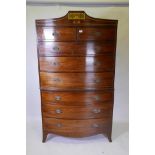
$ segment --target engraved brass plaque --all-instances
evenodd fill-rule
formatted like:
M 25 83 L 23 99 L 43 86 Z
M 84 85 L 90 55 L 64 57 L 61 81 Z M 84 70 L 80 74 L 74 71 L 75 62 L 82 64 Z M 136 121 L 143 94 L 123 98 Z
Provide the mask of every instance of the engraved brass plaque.
M 68 16 L 68 20 L 85 20 L 85 13 L 69 13 Z

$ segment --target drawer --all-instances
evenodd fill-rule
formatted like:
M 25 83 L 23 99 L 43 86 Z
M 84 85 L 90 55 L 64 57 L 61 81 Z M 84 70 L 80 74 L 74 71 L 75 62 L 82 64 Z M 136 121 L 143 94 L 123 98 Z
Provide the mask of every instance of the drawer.
M 108 88 L 114 87 L 113 86 L 114 72 L 94 73 L 56 73 L 40 72 L 40 75 L 41 89 L 48 90 L 61 90 L 65 89 L 72 90 L 94 90 Z
M 44 104 L 42 105 L 43 111 L 43 116 L 46 117 L 58 118 L 67 119 L 86 119 L 95 118 L 110 117 L 112 114 L 112 102 L 110 103 L 103 104 L 98 105 L 98 104 L 90 106 L 68 106 L 60 105 Z
M 37 30 L 38 40 L 41 41 L 45 41 L 43 40 L 50 41 L 72 41 L 76 40 L 76 28 L 62 27 L 63 28 L 56 27 L 58 28 L 54 27 L 38 27 Z
M 98 119 L 79 120 L 67 120 L 61 119 L 47 118 L 43 118 L 44 124 L 44 131 L 48 132 L 49 134 L 50 132 L 52 133 L 64 136 L 73 137 L 84 137 L 93 135 L 105 132 L 105 133 L 107 132 L 110 125 L 110 120 L 106 118 Z
M 106 41 L 114 41 L 115 39 L 115 28 L 113 27 L 104 27 L 106 28 L 100 27 L 95 28 L 89 27 L 90 28 L 80 27 L 82 28 L 78 28 L 77 31 L 77 39 L 80 40 L 91 40 Z
M 40 71 L 44 71 L 59 72 L 91 72 L 108 71 L 114 71 L 114 63 L 115 65 L 114 57 L 111 55 L 106 55 L 102 57 L 101 56 L 99 57 L 40 57 L 39 59 L 40 67 Z
M 92 56 L 97 55 L 101 55 L 105 53 L 113 53 L 115 51 L 115 47 L 114 43 L 107 43 L 89 42 L 40 42 L 38 45 L 38 51 L 40 56 L 61 56 L 82 55 L 87 56 L 85 55 Z
M 47 103 L 53 105 L 68 105 L 81 106 L 98 104 L 101 105 L 105 103 L 108 103 L 113 101 L 113 90 L 111 91 L 104 91 L 86 92 L 72 92 L 59 92 L 41 91 L 42 104 Z

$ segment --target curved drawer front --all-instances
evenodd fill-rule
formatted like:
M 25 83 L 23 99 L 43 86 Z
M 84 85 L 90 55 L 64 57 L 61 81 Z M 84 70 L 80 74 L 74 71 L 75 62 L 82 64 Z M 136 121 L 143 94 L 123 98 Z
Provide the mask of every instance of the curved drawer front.
M 38 45 L 38 49 L 40 57 L 41 56 L 65 56 L 87 55 L 85 56 L 101 55 L 105 53 L 113 53 L 115 49 L 114 43 L 107 43 L 89 42 L 55 42 L 40 42 Z
M 44 117 L 60 118 L 69 119 L 81 119 L 98 118 L 107 117 L 111 117 L 112 113 L 112 103 L 108 103 L 103 105 L 87 106 L 65 106 L 59 105 L 43 104 L 43 113 Z
M 40 66 L 40 70 L 43 71 L 60 72 L 89 72 L 106 71 L 113 71 L 114 69 L 114 58 L 115 57 L 106 55 L 107 56 L 101 57 L 41 57 L 39 58 Z
M 110 120 L 108 119 L 97 119 L 79 120 L 65 120 L 61 119 L 47 118 L 43 118 L 45 131 L 50 132 L 61 135 L 65 136 L 78 137 L 84 137 L 93 135 L 105 132 L 108 130 L 108 126 L 110 122 Z
M 101 105 L 108 102 L 112 102 L 113 100 L 113 91 L 101 92 L 102 91 L 88 92 L 57 92 L 41 91 L 42 102 L 43 104 L 46 103 L 53 105 L 70 105 L 79 106 L 88 105 L 101 104 Z
M 92 40 L 107 41 L 111 41 L 115 40 L 115 29 L 116 28 L 112 27 L 108 26 L 110 27 L 99 27 L 95 28 L 89 27 L 82 27 L 77 29 L 77 39 L 82 41 L 87 40 Z
M 60 28 L 52 27 L 37 27 L 37 33 L 39 42 L 40 41 L 72 41 L 76 40 L 76 28 L 64 27 Z
M 90 90 L 88 89 L 93 90 L 107 88 L 112 88 L 113 86 L 113 82 L 114 74 L 113 72 L 95 73 L 56 73 L 40 72 L 40 75 L 41 89 L 50 90 L 61 90 L 65 89 L 72 90 Z

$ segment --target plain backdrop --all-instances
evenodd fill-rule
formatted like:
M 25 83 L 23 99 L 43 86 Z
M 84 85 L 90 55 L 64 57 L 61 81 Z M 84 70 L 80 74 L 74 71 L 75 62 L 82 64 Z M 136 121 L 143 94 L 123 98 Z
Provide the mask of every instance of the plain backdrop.
M 38 71 L 37 52 L 36 37 L 35 20 L 38 19 L 54 18 L 63 16 L 70 10 L 84 10 L 88 15 L 99 18 L 112 19 L 117 19 L 118 21 L 117 43 L 116 58 L 116 62 L 115 85 L 115 96 L 114 109 L 113 120 L 116 122 L 128 122 L 128 100 L 129 102 L 128 95 L 128 75 L 129 70 L 128 66 L 129 46 L 128 24 L 129 26 L 128 17 L 128 7 L 96 7 L 98 8 L 90 7 L 86 8 L 78 7 L 53 6 L 48 7 L 28 6 L 27 9 L 27 42 L 26 46 L 27 50 L 26 54 L 27 58 L 27 67 L 26 65 L 27 76 L 27 120 L 41 119 L 40 100 Z

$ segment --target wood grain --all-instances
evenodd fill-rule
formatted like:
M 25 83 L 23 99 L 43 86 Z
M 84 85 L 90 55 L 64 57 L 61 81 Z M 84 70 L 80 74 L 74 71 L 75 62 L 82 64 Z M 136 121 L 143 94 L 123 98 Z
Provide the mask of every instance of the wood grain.
M 84 42 L 40 42 L 38 45 L 38 51 L 40 56 L 88 56 L 103 55 L 104 57 L 104 53 L 114 53 L 115 51 L 115 42 L 104 43 L 101 39 L 99 42 L 94 42 L 90 41 Z
M 40 71 L 44 71 L 59 72 L 97 72 L 110 71 L 114 71 L 114 57 L 110 55 L 111 56 L 107 55 L 108 56 L 100 57 L 40 57 L 39 59 L 40 67 Z
M 52 133 L 64 136 L 73 137 L 84 137 L 93 135 L 105 132 L 106 133 L 107 133 L 109 121 L 109 119 L 105 118 L 97 119 L 79 120 L 68 120 L 60 119 L 48 118 L 44 118 L 45 127 L 45 131 L 49 133 Z
M 41 81 L 41 89 L 52 90 L 57 90 L 64 89 L 75 90 L 73 89 L 80 90 L 95 90 L 107 88 L 112 88 L 113 86 L 113 72 L 94 73 L 56 73 L 40 72 Z
M 42 102 L 43 104 L 46 103 L 53 105 L 58 105 L 73 106 L 80 106 L 91 105 L 98 104 L 98 105 L 111 102 L 113 101 L 113 90 L 108 90 L 110 91 L 104 91 L 84 92 L 86 91 L 82 92 L 76 91 L 65 92 L 53 91 L 55 92 L 47 91 L 41 91 Z
M 39 27 L 37 28 L 38 40 L 41 41 L 46 41 L 44 40 L 49 41 L 71 41 L 76 40 L 76 29 L 74 28 L 66 27 L 62 28 L 50 27 Z

